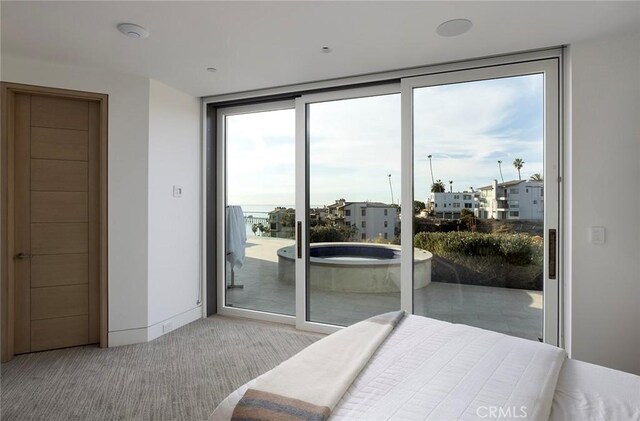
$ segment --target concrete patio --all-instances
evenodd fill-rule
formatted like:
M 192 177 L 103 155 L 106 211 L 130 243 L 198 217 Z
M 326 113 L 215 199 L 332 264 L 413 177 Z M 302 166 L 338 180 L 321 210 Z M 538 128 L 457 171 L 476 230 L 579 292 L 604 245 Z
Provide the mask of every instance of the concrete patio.
M 436 282 L 435 278 L 426 288 L 416 289 L 414 306 L 416 314 L 456 323 L 462 323 L 537 341 L 542 335 L 542 291 L 534 291 Z M 279 248 L 292 245 L 293 240 L 254 236 L 249 236 L 247 244 L 244 266 L 235 270 L 235 283 L 244 285 L 243 289 L 227 289 L 226 304 L 233 307 L 293 315 L 295 311 L 295 287 L 278 280 L 278 261 L 276 252 Z M 371 316 L 400 308 L 400 293 L 369 294 L 322 291 L 312 289 L 310 299 L 310 315 L 312 321 L 343 325 L 351 324 Z

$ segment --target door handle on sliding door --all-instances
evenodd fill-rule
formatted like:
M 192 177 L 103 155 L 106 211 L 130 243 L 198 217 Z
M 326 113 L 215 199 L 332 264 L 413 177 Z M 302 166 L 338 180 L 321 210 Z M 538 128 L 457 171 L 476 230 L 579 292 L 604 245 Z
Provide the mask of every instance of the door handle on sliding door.
M 302 258 L 302 240 L 301 236 L 302 232 L 302 222 L 298 220 L 297 225 L 296 239 L 297 251 L 297 258 Z
M 556 264 L 557 260 L 556 251 L 557 246 L 556 245 L 557 240 L 556 235 L 556 229 L 549 229 L 549 233 L 548 246 L 549 244 L 548 261 L 549 279 L 556 279 L 556 273 L 557 269 Z

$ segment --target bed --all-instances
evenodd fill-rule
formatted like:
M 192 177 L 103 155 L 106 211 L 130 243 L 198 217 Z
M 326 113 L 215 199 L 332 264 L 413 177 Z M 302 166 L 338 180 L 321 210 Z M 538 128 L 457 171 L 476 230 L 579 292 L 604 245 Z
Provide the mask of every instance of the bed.
M 363 321 L 324 338 L 272 370 L 240 387 L 219 404 L 210 419 L 216 421 L 235 419 L 312 420 L 460 420 L 483 419 L 570 420 L 640 420 L 640 377 L 594 365 L 568 359 L 564 350 L 552 346 L 477 328 L 396 312 Z

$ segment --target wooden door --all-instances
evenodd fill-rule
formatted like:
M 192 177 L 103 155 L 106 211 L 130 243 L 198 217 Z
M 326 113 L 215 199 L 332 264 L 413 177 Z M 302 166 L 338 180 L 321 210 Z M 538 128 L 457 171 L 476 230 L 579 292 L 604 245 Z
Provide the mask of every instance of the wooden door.
M 17 93 L 14 98 L 13 127 L 13 201 L 14 301 L 14 353 L 17 354 L 100 342 L 100 103 L 92 101 L 26 93 Z

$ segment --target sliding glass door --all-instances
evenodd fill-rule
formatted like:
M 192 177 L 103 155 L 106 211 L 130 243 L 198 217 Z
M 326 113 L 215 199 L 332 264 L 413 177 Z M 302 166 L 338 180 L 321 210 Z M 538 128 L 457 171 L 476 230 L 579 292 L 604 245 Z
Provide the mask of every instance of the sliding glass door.
M 387 86 L 303 96 L 298 101 L 298 110 L 306 116 L 303 123 L 306 136 L 306 174 L 299 174 L 300 179 L 306 179 L 306 241 L 303 259 L 305 301 L 304 322 L 321 323 L 345 326 L 378 314 L 400 309 L 400 189 L 401 149 L 399 84 Z
M 558 287 L 559 143 L 559 67 L 557 58 L 433 73 L 375 86 L 298 95 L 295 100 L 218 109 L 221 194 L 224 217 L 219 220 L 225 236 L 221 241 L 221 312 L 293 323 L 302 329 L 329 332 L 379 313 L 401 309 L 423 316 L 470 325 L 553 344 L 558 344 Z
M 218 115 L 219 144 L 221 155 L 225 157 L 221 165 L 220 189 L 224 207 L 221 224 L 224 242 L 221 246 L 224 271 L 221 291 L 224 298 L 224 307 L 291 316 L 295 315 L 295 269 L 282 266 L 282 259 L 293 258 L 292 251 L 295 240 L 295 115 L 292 101 L 273 103 L 220 109 Z
M 406 141 L 412 143 L 412 173 L 413 199 L 421 211 L 413 216 L 414 249 L 432 254 L 429 280 L 425 280 L 424 273 L 414 270 L 412 281 L 413 313 L 455 323 L 462 323 L 529 339 L 557 343 L 558 284 L 555 269 L 556 231 L 558 227 L 558 91 L 557 64 L 551 61 L 502 66 L 406 79 L 403 84 L 407 122 Z

